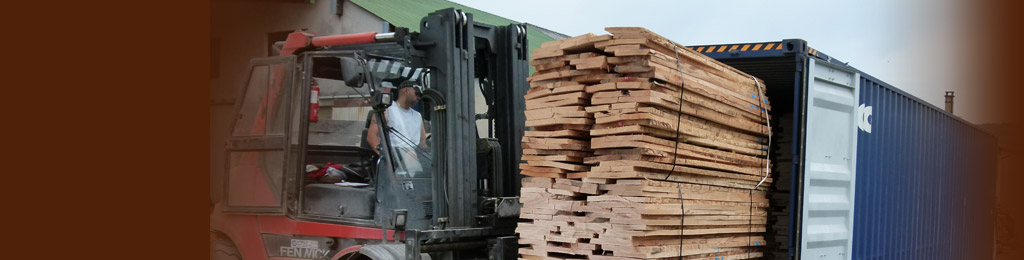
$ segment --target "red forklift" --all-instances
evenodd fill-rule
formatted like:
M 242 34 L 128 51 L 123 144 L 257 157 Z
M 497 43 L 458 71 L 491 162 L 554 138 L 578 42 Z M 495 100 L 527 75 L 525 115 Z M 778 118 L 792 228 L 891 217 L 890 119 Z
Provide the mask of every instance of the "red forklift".
M 298 31 L 290 34 L 285 42 L 275 44 L 281 55 L 251 60 L 248 79 L 238 96 L 231 131 L 226 145 L 225 183 L 221 200 L 213 203 L 210 223 L 211 239 L 211 259 L 381 259 L 517 259 L 517 239 L 514 232 L 519 213 L 519 160 L 525 119 L 523 98 L 528 86 L 528 48 L 525 25 L 497 26 L 473 22 L 473 15 L 454 9 L 443 9 L 421 19 L 419 32 L 410 33 L 407 28 L 396 28 L 394 32 L 320 36 Z M 396 98 L 391 90 L 414 86 L 421 101 L 418 107 L 430 136 L 422 146 L 399 145 L 412 139 L 385 125 L 370 128 L 370 121 L 384 122 L 386 110 Z M 338 179 L 311 178 L 309 174 L 329 167 Z M 370 147 L 365 137 L 372 128 L 383 139 L 377 147 Z M 486 111 L 476 111 L 476 90 L 483 94 Z M 488 128 L 478 135 L 478 121 Z

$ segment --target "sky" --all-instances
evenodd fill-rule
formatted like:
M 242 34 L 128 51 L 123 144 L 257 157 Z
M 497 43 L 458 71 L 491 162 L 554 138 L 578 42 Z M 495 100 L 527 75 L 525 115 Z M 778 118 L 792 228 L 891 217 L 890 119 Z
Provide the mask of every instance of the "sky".
M 997 119 L 981 111 L 988 94 L 970 83 L 973 65 L 962 46 L 970 46 L 971 19 L 969 1 L 949 0 L 779 1 L 736 0 L 732 1 L 666 1 L 644 0 L 622 1 L 590 0 L 543 1 L 531 0 L 505 1 L 481 0 L 453 0 L 453 1 L 517 21 L 529 23 L 571 36 L 589 33 L 604 34 L 603 27 L 636 26 L 643 27 L 684 45 L 698 45 L 774 41 L 793 38 L 805 39 L 809 46 L 857 68 L 940 108 L 944 107 L 944 94 L 946 90 L 956 91 L 955 114 L 973 123 L 991 123 Z

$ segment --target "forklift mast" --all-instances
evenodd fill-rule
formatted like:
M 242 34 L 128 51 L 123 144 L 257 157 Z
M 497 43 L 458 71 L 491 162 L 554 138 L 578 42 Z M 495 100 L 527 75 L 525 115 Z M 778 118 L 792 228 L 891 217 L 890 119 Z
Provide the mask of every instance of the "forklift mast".
M 473 15 L 454 9 L 444 9 L 432 13 L 421 19 L 419 32 L 410 34 L 409 41 L 398 45 L 406 46 L 404 55 L 417 67 L 429 69 L 430 73 L 421 103 L 421 110 L 430 120 L 434 172 L 432 190 L 434 224 L 439 225 L 425 229 L 409 226 L 405 233 L 404 253 L 406 259 L 420 260 L 423 253 L 431 252 L 443 259 L 454 259 L 487 256 L 493 259 L 513 259 L 517 257 L 517 239 L 513 234 L 520 207 L 518 198 L 521 181 L 518 162 L 521 155 L 521 141 L 525 125 L 525 100 L 528 72 L 528 47 L 525 25 L 497 26 L 474 22 Z M 476 111 L 476 92 L 477 87 L 481 89 L 488 111 Z M 487 136 L 479 136 L 476 120 L 487 120 Z M 491 250 L 482 254 L 470 254 L 471 248 L 487 248 Z M 390 250 L 387 245 L 378 245 L 381 250 Z
M 446 9 L 431 13 L 421 20 L 419 33 L 412 33 L 411 41 L 413 61 L 421 62 L 416 66 L 430 69 L 429 84 L 425 94 L 423 112 L 430 115 L 435 172 L 433 190 L 434 216 L 438 216 L 438 221 L 445 220 L 447 228 L 425 230 L 409 230 L 405 232 L 405 259 L 420 260 L 421 253 L 446 248 L 455 252 L 443 252 L 437 256 L 443 259 L 464 258 L 470 256 L 457 251 L 462 247 L 479 247 L 486 240 L 490 240 L 491 250 L 485 253 L 492 259 L 513 259 L 517 257 L 517 239 L 513 234 L 520 207 L 518 199 L 521 182 L 518 163 L 521 156 L 521 143 L 525 122 L 525 100 L 528 72 L 528 48 L 525 25 L 497 26 L 474 22 L 473 15 L 454 9 Z M 480 88 L 488 111 L 476 111 L 475 88 Z M 479 136 L 476 120 L 487 120 L 487 136 Z M 435 91 L 444 98 L 426 98 L 426 93 Z
M 438 203 L 437 213 L 451 212 L 447 220 L 449 227 L 476 227 L 481 197 L 507 197 L 518 196 L 520 182 L 518 161 L 521 155 L 521 142 L 525 121 L 525 102 L 523 98 L 528 87 L 525 80 L 528 76 L 528 47 L 524 27 L 520 25 L 496 26 L 473 22 L 473 15 L 451 9 L 447 9 L 432 13 L 421 20 L 420 32 L 413 37 L 412 44 L 415 49 L 422 51 L 422 66 L 431 69 L 430 87 L 440 92 L 444 97 L 445 104 L 434 104 L 433 110 L 445 120 L 431 120 L 434 129 L 442 129 L 442 139 L 434 141 L 434 154 L 438 155 L 436 172 L 445 176 L 435 179 L 435 198 L 444 198 L 444 194 L 436 193 L 447 190 L 450 203 Z M 493 127 L 499 149 L 486 161 L 477 158 L 478 142 L 481 146 L 487 143 L 479 140 L 476 122 L 477 118 L 488 120 L 488 125 Z M 488 109 L 485 114 L 476 115 L 474 89 L 481 86 Z M 482 176 L 477 164 L 491 164 L 490 176 Z M 490 194 L 482 194 L 486 182 Z

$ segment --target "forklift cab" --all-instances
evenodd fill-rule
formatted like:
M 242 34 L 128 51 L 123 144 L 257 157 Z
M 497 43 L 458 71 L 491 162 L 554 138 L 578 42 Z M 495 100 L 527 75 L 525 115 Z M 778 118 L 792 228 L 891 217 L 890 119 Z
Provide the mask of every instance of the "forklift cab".
M 395 145 L 408 139 L 385 127 L 377 127 L 380 138 L 379 154 L 370 147 L 366 139 L 371 119 L 380 122 L 392 98 L 390 90 L 399 84 L 422 84 L 426 71 L 412 66 L 404 60 L 386 56 L 370 56 L 361 51 L 312 51 L 294 55 L 255 59 L 251 62 L 249 78 L 236 105 L 236 117 L 227 146 L 227 173 L 224 211 L 281 215 L 320 222 L 391 229 L 399 226 L 413 228 L 428 228 L 433 215 L 430 149 L 410 148 L 406 145 Z M 338 172 L 344 179 L 310 178 L 321 169 Z M 335 165 L 332 169 L 326 169 L 329 163 Z
M 252 60 L 248 78 L 240 92 L 226 147 L 224 195 L 215 208 L 210 227 L 239 242 L 240 249 L 255 255 L 285 256 L 274 252 L 280 246 L 272 241 L 317 240 L 332 253 L 352 258 L 357 253 L 375 259 L 461 259 L 511 259 L 515 257 L 515 226 L 519 212 L 519 161 L 524 130 L 529 48 L 524 24 L 497 26 L 474 22 L 472 15 L 450 7 L 427 15 L 419 22 L 419 30 L 410 34 L 407 28 L 395 28 L 395 32 L 318 36 L 299 31 L 291 33 L 281 47 L 281 56 Z M 390 90 L 410 84 L 422 86 L 420 109 L 429 137 L 425 148 L 402 143 L 418 137 L 403 136 L 386 128 L 385 111 L 395 98 Z M 308 177 L 307 169 L 323 169 L 327 163 L 342 165 L 335 170 L 357 177 L 329 181 Z M 379 123 L 375 133 L 382 139 L 378 154 L 365 142 L 371 120 Z M 258 248 L 252 241 L 264 241 L 263 248 Z M 284 217 L 253 217 L 258 214 Z

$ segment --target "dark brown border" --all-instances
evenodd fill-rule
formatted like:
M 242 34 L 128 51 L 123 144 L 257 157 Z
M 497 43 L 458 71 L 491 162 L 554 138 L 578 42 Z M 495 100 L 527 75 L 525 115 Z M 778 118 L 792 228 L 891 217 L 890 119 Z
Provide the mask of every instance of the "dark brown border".
M 3 14 L 5 63 L 2 102 L 4 136 L 9 140 L 3 165 L 4 229 L 4 234 L 15 241 L 4 254 L 5 259 L 101 257 L 161 259 L 207 259 L 208 165 L 209 3 L 205 1 L 79 1 L 8 3 Z
M 990 0 L 977 3 L 976 15 L 978 40 L 975 45 L 980 48 L 975 51 L 978 64 L 983 64 L 977 77 L 978 87 L 990 90 L 990 112 L 998 115 L 1007 125 L 1000 136 L 1001 169 L 998 186 L 1001 190 L 998 195 L 997 207 L 992 216 L 997 220 L 994 226 L 997 246 L 996 259 L 1015 259 L 1024 252 L 1024 233 L 1016 231 L 1024 230 L 1024 205 L 1021 201 L 1024 196 L 1024 188 L 1020 188 L 1024 181 L 1024 167 L 1019 165 L 1024 160 L 1021 156 L 1021 147 L 1024 147 L 1024 101 L 1024 84 L 1021 79 L 1024 75 L 1024 50 L 1021 46 L 1024 41 L 1024 14 L 1024 3 L 1017 1 L 1000 1 Z

